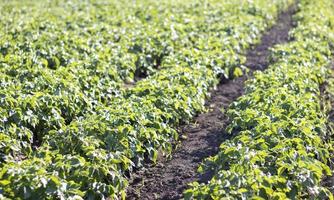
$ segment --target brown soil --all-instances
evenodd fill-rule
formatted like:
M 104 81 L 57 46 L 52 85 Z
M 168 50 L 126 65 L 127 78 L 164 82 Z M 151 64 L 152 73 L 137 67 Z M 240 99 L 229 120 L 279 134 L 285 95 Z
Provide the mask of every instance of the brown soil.
M 219 146 L 223 140 L 227 139 L 227 135 L 223 132 L 229 121 L 222 109 L 226 110 L 230 104 L 243 94 L 243 87 L 246 76 L 233 80 L 223 81 L 212 93 L 211 98 L 206 104 L 209 109 L 207 113 L 201 114 L 194 119 L 194 123 L 181 127 L 180 131 L 188 138 L 182 141 L 170 160 L 160 161 L 157 165 L 144 168 L 136 172 L 132 177 L 127 192 L 127 199 L 138 199 L 142 200 L 161 199 L 169 200 L 182 198 L 182 193 L 187 187 L 188 183 L 195 181 L 206 182 L 211 179 L 212 175 L 210 172 L 201 176 L 197 171 L 199 164 L 206 158 L 218 153 Z M 277 24 L 272 27 L 263 37 L 261 43 L 251 50 L 247 55 L 247 60 L 246 64 L 250 69 L 251 72 L 255 70 L 264 70 L 269 64 L 268 58 L 269 52 L 269 48 L 277 44 L 283 43 L 288 41 L 288 32 L 293 26 L 292 18 L 295 8 L 293 7 L 280 15 Z

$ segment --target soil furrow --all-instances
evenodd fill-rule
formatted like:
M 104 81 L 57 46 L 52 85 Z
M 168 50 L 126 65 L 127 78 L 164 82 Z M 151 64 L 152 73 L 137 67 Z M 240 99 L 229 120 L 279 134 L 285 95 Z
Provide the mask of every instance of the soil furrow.
M 171 160 L 161 161 L 155 166 L 144 168 L 140 170 L 132 176 L 127 194 L 127 199 L 139 199 L 143 200 L 160 199 L 170 200 L 182 198 L 182 193 L 187 187 L 188 183 L 195 181 L 204 182 L 208 181 L 212 175 L 209 173 L 201 175 L 197 172 L 198 167 L 202 160 L 217 153 L 220 145 L 227 137 L 224 130 L 229 121 L 223 110 L 226 110 L 230 104 L 243 94 L 243 89 L 244 83 L 247 78 L 245 76 L 232 80 L 224 81 L 211 93 L 211 97 L 206 104 L 209 109 L 207 113 L 200 114 L 194 119 L 194 123 L 181 127 L 181 131 L 187 138 L 182 142 L 174 153 Z M 270 52 L 269 49 L 277 44 L 287 42 L 289 38 L 288 35 L 289 31 L 293 26 L 292 16 L 296 7 L 292 7 L 288 10 L 280 15 L 277 24 L 272 27 L 262 38 L 261 43 L 248 52 L 246 66 L 250 68 L 250 72 L 257 70 L 264 70 L 269 64 L 268 57 Z

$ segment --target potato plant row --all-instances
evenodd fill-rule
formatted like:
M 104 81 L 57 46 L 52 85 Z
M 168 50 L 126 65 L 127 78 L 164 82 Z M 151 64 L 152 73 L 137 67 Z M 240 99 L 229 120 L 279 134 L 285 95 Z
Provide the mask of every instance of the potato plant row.
M 179 137 L 175 127 L 181 123 L 189 121 L 195 114 L 204 110 L 204 101 L 209 95 L 209 89 L 217 84 L 219 76 L 231 77 L 241 75 L 242 71 L 240 67 L 245 61 L 244 54 L 249 47 L 258 42 L 261 34 L 275 22 L 277 15 L 291 4 L 292 0 L 256 0 L 251 2 L 237 1 L 219 1 L 211 0 L 204 4 L 196 1 L 180 2 L 174 5 L 168 1 L 150 6 L 140 2 L 129 6 L 132 10 L 123 10 L 128 2 L 114 3 L 104 5 L 97 1 L 87 5 L 74 1 L 64 4 L 59 1 L 45 5 L 32 3 L 18 10 L 15 2 L 4 7 L 4 20 L 14 16 L 12 23 L 1 20 L 1 33 L 6 32 L 9 39 L 1 41 L 1 59 L 0 107 L 1 118 L 0 125 L 0 199 L 107 199 L 124 199 L 127 183 L 125 175 L 131 172 L 134 167 L 140 167 L 145 158 L 155 161 L 160 150 L 167 154 L 171 152 L 171 142 Z M 128 77 L 132 78 L 138 67 L 131 69 L 131 59 L 126 56 L 124 65 L 115 64 L 113 59 L 124 58 L 111 51 L 103 52 L 107 48 L 116 48 L 121 53 L 134 56 L 137 64 L 142 56 L 153 56 L 146 51 L 133 52 L 129 47 L 144 49 L 135 45 L 148 45 L 146 39 L 160 35 L 155 32 L 150 36 L 145 35 L 155 27 L 169 36 L 158 41 L 173 41 L 172 48 L 159 62 L 159 70 L 150 70 L 150 76 L 129 87 L 122 87 L 123 81 Z M 113 44 L 109 44 L 113 37 L 128 37 L 140 37 L 134 44 L 132 39 L 125 39 L 124 44 L 117 40 Z M 163 18 L 160 13 L 155 13 L 157 9 L 168 10 Z M 37 13 L 35 9 L 41 9 L 42 16 L 31 16 Z M 162 24 L 160 19 L 173 20 Z M 126 24 L 127 20 L 134 20 L 133 24 Z M 135 9 L 137 18 L 131 16 Z M 147 13 L 142 11 L 143 7 L 148 9 Z M 152 25 L 141 25 L 139 21 Z M 126 31 L 116 32 L 123 27 Z M 121 70 L 129 70 L 128 74 Z M 127 48 L 119 49 L 123 45 Z M 144 69 L 140 63 L 139 68 Z
M 120 65 L 110 60 L 122 58 L 118 53 L 111 51 L 103 54 L 104 49 L 115 48 L 121 53 L 132 55 L 138 60 L 144 54 L 149 57 L 155 57 L 146 51 L 135 53 L 130 49 L 143 45 L 149 45 L 147 41 L 135 38 L 140 36 L 159 43 L 171 41 L 167 49 L 175 49 L 164 56 L 159 62 L 161 74 L 138 83 L 139 87 L 156 85 L 156 92 L 167 94 L 174 91 L 160 91 L 156 79 L 169 79 L 175 76 L 184 79 L 179 73 L 180 67 L 203 68 L 200 73 L 208 74 L 207 88 L 213 85 L 211 79 L 224 74 L 225 78 L 241 75 L 240 67 L 244 61 L 243 52 L 253 43 L 257 42 L 259 34 L 273 22 L 275 17 L 274 13 L 284 5 L 276 2 L 264 7 L 266 1 L 258 0 L 253 3 L 244 3 L 241 8 L 238 1 L 209 1 L 205 4 L 191 0 L 173 3 L 166 1 L 158 2 L 154 1 L 137 2 L 130 6 L 125 2 L 111 1 L 106 5 L 99 1 L 93 1 L 87 5 L 81 1 L 57 2 L 34 1 L 22 5 L 16 1 L 10 1 L 1 6 L 0 35 L 0 65 L 0 90 L 1 136 L 0 160 L 11 152 L 11 154 L 30 155 L 33 149 L 45 141 L 44 137 L 52 131 L 57 131 L 86 116 L 97 115 L 107 107 L 125 113 L 120 109 L 119 102 L 133 102 L 128 96 L 145 95 L 135 89 L 124 89 L 122 80 L 133 76 L 130 75 L 112 75 L 116 73 L 123 73 Z M 55 69 L 44 63 L 48 56 L 60 60 Z M 155 28 L 169 37 L 159 39 L 159 34 L 149 32 Z M 123 63 L 131 72 L 125 74 L 134 73 L 129 63 Z M 197 74 L 189 80 L 200 80 Z M 165 85 L 171 85 L 169 81 L 160 81 Z M 131 62 L 129 55 L 123 62 Z M 171 98 L 159 100 L 166 103 Z M 129 49 L 117 49 L 123 45 Z M 115 41 L 111 37 L 121 37 Z M 160 49 L 157 47 L 151 47 L 147 49 Z M 38 52 L 45 51 L 47 56 Z M 99 55 L 106 54 L 108 58 Z M 165 12 L 156 12 L 161 9 Z M 207 69 L 214 72 L 206 72 Z M 87 52 L 81 50 L 86 48 Z M 202 90 L 207 93 L 207 89 Z
M 264 72 L 257 72 L 254 78 L 248 81 L 246 85 L 245 94 L 232 104 L 228 112 L 232 122 L 227 129 L 228 132 L 235 134 L 234 138 L 221 143 L 219 154 L 206 160 L 199 170 L 201 171 L 212 170 L 214 174 L 213 178 L 207 183 L 191 183 L 190 188 L 184 192 L 186 199 L 333 199 L 331 192 L 322 185 L 322 180 L 333 173 L 330 168 L 330 159 L 333 152 L 333 141 L 329 139 L 332 134 L 327 128 L 327 110 L 321 106 L 321 98 L 320 87 L 330 74 L 329 67 L 334 51 L 334 2 L 325 0 L 314 1 L 310 0 L 300 0 L 298 4 L 298 12 L 294 17 L 298 25 L 290 33 L 292 41 L 286 44 L 276 46 L 271 53 L 272 65 Z

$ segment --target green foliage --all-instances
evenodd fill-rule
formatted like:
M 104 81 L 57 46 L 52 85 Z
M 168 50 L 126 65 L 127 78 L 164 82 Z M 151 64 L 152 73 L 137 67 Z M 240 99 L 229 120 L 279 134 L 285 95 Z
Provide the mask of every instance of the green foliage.
M 218 1 L 214 0 L 203 2 L 195 0 L 177 1 L 113 1 L 43 1 L 37 0 L 28 2 L 16 1 L 4 2 L 0 7 L 0 182 L 0 198 L 19 199 L 124 199 L 127 184 L 126 175 L 136 168 L 141 167 L 145 158 L 156 162 L 158 153 L 171 154 L 172 142 L 178 139 L 176 128 L 180 123 L 188 122 L 196 113 L 204 111 L 204 101 L 209 95 L 209 90 L 217 84 L 220 76 L 231 78 L 242 75 L 246 50 L 259 41 L 260 35 L 274 23 L 278 13 L 290 4 L 291 0 Z M 147 77 L 130 86 L 134 79 L 147 75 Z
M 201 170 L 213 170 L 215 175 L 207 184 L 192 183 L 189 189 L 184 192 L 187 199 L 333 199 L 331 192 L 320 183 L 325 176 L 332 174 L 328 164 L 333 147 L 332 142 L 328 140 L 331 133 L 326 126 L 327 121 L 326 112 L 321 106 L 320 99 L 320 85 L 324 83 L 330 72 L 326 66 L 330 65 L 333 51 L 334 15 L 334 2 L 323 0 L 315 1 L 301 0 L 299 4 L 299 11 L 295 16 L 298 26 L 292 30 L 290 34 L 294 41 L 289 43 L 277 46 L 273 49 L 271 56 L 273 63 L 265 72 L 256 72 L 253 79 L 247 81 L 245 95 L 232 104 L 228 112 L 232 121 L 227 130 L 238 134 L 232 139 L 221 143 L 219 154 L 206 160 Z

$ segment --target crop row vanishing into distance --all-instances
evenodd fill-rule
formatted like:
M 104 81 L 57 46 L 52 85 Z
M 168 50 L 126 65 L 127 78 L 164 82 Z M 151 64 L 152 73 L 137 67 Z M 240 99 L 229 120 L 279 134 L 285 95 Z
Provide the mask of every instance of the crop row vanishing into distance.
M 208 158 L 200 168 L 200 171 L 212 170 L 215 176 L 206 184 L 192 183 L 190 189 L 184 192 L 186 199 L 305 199 L 334 199 L 329 189 L 323 186 L 322 181 L 325 177 L 331 175 L 330 162 L 333 155 L 333 140 L 332 133 L 328 127 L 328 113 L 330 108 L 321 96 L 321 87 L 331 74 L 331 63 L 334 50 L 334 2 L 325 0 L 300 0 L 298 4 L 298 13 L 294 16 L 297 26 L 289 33 L 292 41 L 286 44 L 279 45 L 272 49 L 271 57 L 272 63 L 268 70 L 255 73 L 255 77 L 247 82 L 245 88 L 245 94 L 232 104 L 228 112 L 231 122 L 227 130 L 236 137 L 221 143 L 219 155 Z
M 0 9 L 0 199 L 7 199 L 124 199 L 127 183 L 126 175 L 136 168 L 141 166 L 145 158 L 155 162 L 159 150 L 170 155 L 172 148 L 171 142 L 178 139 L 176 128 L 181 122 L 189 121 L 196 113 L 204 111 L 204 101 L 209 95 L 209 90 L 217 84 L 220 77 L 231 78 L 242 75 L 245 51 L 259 41 L 262 33 L 275 23 L 278 14 L 291 5 L 292 0 L 256 0 L 252 1 L 232 0 L 225 1 L 211 0 L 203 2 L 194 0 L 178 1 L 111 1 L 107 3 L 97 0 L 86 2 L 74 1 L 35 1 L 29 2 L 15 1 L 3 2 Z

